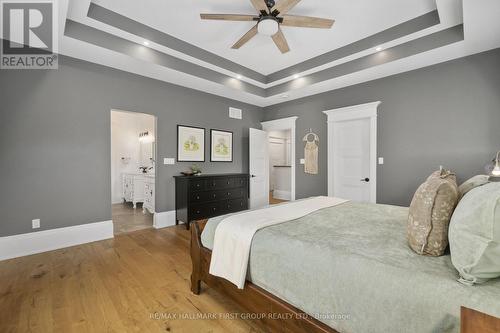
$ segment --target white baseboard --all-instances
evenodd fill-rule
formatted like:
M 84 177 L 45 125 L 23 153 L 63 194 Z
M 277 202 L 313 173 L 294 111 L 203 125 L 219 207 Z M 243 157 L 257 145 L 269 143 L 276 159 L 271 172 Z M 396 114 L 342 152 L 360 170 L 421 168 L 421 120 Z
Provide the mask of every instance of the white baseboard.
M 153 217 L 153 227 L 156 229 L 164 228 L 167 227 L 174 226 L 176 221 L 176 214 L 175 210 L 171 211 L 161 212 L 156 212 Z
M 275 199 L 284 200 L 291 200 L 291 191 L 287 191 L 277 190 L 275 189 L 273 192 L 273 196 Z
M 113 238 L 113 225 L 112 221 L 99 222 L 42 231 L 4 237 L 0 237 L 0 260 L 4 260 L 63 248 L 86 243 Z

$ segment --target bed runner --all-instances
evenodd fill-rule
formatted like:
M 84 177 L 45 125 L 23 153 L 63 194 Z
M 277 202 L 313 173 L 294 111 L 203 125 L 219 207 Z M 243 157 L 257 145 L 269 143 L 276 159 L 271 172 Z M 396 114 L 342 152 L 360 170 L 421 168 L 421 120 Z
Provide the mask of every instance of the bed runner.
M 229 216 L 222 220 L 216 228 L 209 272 L 212 275 L 224 278 L 234 284 L 240 289 L 243 289 L 245 283 L 248 264 L 252 240 L 255 233 L 260 229 L 270 226 L 298 219 L 316 211 L 321 209 L 338 205 L 347 202 L 348 200 L 330 197 L 320 196 L 307 199 L 245 212 Z

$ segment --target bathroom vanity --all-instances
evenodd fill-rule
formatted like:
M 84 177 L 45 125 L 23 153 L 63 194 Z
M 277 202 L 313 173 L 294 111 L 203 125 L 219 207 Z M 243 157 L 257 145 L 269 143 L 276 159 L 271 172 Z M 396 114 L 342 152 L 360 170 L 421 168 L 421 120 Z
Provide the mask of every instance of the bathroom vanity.
M 143 203 L 143 209 L 144 213 L 147 209 L 150 213 L 154 213 L 155 209 L 155 174 L 141 174 L 123 173 L 122 178 L 123 198 L 125 202 L 133 202 L 133 208 L 136 209 L 137 203 Z

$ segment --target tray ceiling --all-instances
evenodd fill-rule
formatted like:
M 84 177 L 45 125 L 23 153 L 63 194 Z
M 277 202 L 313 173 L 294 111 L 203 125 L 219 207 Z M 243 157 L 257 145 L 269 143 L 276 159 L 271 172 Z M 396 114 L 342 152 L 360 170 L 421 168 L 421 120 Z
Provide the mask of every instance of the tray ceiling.
M 500 23 L 494 18 L 500 16 L 500 3 L 495 0 L 476 1 L 472 0 L 385 0 L 373 1 L 363 0 L 341 1 L 302 0 L 289 14 L 334 18 L 336 22 L 331 30 L 282 27 L 292 51 L 282 55 L 268 37 L 258 36 L 237 51 L 229 47 L 255 23 L 247 22 L 201 21 L 199 13 L 224 13 L 251 14 L 256 13 L 249 0 L 240 0 L 228 2 L 187 0 L 175 3 L 156 0 L 62 0 L 60 6 L 64 32 L 61 36 L 60 52 L 66 55 L 260 106 L 266 106 L 438 63 L 500 46 Z

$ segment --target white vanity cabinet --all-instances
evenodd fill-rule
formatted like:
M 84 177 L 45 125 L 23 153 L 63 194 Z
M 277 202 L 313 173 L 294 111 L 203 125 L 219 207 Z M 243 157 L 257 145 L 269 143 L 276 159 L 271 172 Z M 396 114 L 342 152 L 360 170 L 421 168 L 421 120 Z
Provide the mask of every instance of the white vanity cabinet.
M 146 209 L 151 213 L 154 213 L 155 205 L 155 176 L 152 174 L 135 174 L 125 173 L 122 177 L 123 198 L 125 202 L 133 202 L 133 208 L 136 208 L 137 203 L 143 203 L 143 210 L 145 213 Z
M 143 209 L 144 213 L 147 209 L 150 213 L 154 214 L 155 210 L 155 178 L 152 176 L 145 176 L 144 197 Z
M 144 194 L 145 180 L 145 176 L 138 174 L 123 174 L 123 197 L 124 201 L 133 203 L 133 208 L 135 209 L 137 203 L 144 202 Z

